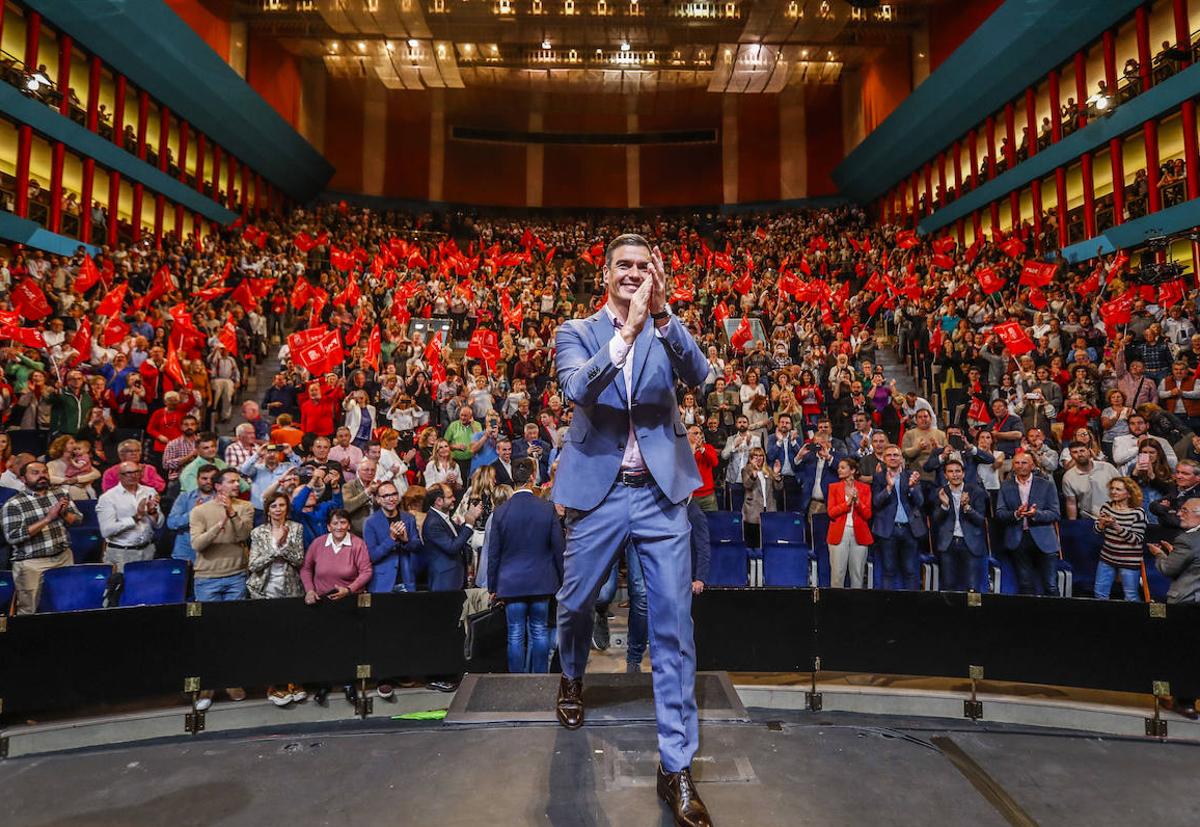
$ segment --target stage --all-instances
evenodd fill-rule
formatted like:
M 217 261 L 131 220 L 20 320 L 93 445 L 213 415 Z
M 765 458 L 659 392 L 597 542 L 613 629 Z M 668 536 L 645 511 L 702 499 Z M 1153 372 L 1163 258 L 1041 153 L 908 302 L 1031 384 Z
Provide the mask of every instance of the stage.
M 13 759 L 0 763 L 0 823 L 25 827 L 130 827 L 141 825 L 461 825 L 670 825 L 654 794 L 655 736 L 651 722 L 593 724 L 573 733 L 547 723 L 455 724 L 376 718 L 361 721 L 291 725 L 255 731 L 175 737 L 159 741 Z M 1200 795 L 1189 771 L 1200 759 L 1196 745 L 970 722 L 751 708 L 748 721 L 702 722 L 700 751 L 693 766 L 702 792 L 719 825 L 1102 825 L 1152 824 L 1163 827 L 1200 824 Z

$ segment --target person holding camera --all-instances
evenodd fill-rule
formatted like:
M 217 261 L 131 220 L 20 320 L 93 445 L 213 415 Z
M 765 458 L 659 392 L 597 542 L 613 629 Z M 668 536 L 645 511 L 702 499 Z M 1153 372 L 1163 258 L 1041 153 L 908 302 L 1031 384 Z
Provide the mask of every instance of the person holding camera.
M 491 465 L 498 460 L 498 443 L 501 438 L 500 418 L 495 411 L 489 411 L 486 415 L 484 429 L 472 435 L 470 449 L 472 454 L 470 470 L 472 476 L 480 469 Z
M 342 476 L 339 466 L 333 463 L 331 467 L 312 465 L 302 465 L 297 472 L 297 479 L 300 484 L 292 493 L 291 517 L 304 527 L 304 540 L 306 549 L 326 526 L 330 514 L 333 510 L 343 508 L 341 485 Z
M 534 459 L 538 464 L 538 479 L 540 483 L 549 479 L 549 458 L 552 448 L 550 444 L 539 437 L 540 430 L 536 422 L 527 422 L 524 427 L 522 438 L 513 442 L 512 456 L 515 461 L 527 457 Z

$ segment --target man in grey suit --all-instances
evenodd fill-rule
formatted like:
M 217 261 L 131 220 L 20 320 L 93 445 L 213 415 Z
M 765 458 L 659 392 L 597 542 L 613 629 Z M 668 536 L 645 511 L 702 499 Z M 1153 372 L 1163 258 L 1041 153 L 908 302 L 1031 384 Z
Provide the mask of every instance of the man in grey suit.
M 1167 595 L 1167 603 L 1194 603 L 1200 601 L 1200 498 L 1190 498 L 1181 505 L 1178 513 L 1181 529 L 1173 542 L 1149 543 L 1147 547 L 1155 557 L 1155 564 L 1159 571 L 1173 579 Z M 1181 714 L 1193 720 L 1198 717 L 1195 705 L 1195 698 L 1175 697 L 1174 708 Z

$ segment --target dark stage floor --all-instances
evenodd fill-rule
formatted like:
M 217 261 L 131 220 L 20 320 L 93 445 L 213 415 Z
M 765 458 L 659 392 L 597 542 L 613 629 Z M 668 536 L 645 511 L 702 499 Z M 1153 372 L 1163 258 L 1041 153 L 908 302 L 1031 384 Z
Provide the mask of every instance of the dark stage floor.
M 9 760 L 0 764 L 0 824 L 45 827 L 134 827 L 138 825 L 556 825 L 669 825 L 669 820 L 654 796 L 655 739 L 652 724 L 593 725 L 575 733 L 544 724 L 454 726 L 428 722 L 371 722 L 176 740 L 170 742 Z M 1040 731 L 840 714 L 816 714 L 751 710 L 751 723 L 705 723 L 695 772 L 718 825 L 1090 825 L 1200 825 L 1200 793 L 1194 779 L 1200 748 L 1184 744 L 1108 739 Z

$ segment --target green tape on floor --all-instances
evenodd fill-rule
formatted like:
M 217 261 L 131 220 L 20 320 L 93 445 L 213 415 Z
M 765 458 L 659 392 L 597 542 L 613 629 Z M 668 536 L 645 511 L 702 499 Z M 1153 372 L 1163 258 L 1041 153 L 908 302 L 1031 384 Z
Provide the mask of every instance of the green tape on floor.
M 437 710 L 433 710 L 413 712 L 394 716 L 390 716 L 392 720 L 443 720 L 446 716 L 448 710 L 442 709 Z

